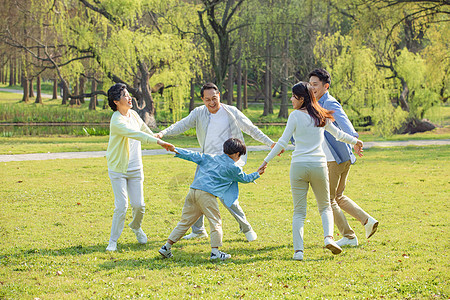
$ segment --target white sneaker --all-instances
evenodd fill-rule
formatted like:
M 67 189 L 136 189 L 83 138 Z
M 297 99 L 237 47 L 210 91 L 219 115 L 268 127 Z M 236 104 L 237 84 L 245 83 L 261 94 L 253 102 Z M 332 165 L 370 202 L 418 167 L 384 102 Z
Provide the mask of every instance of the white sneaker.
M 218 251 L 218 254 L 211 253 L 210 261 L 211 260 L 215 260 L 219 259 L 223 261 L 223 260 L 227 260 L 227 259 L 231 258 L 231 255 L 220 251 Z
M 183 237 L 183 239 L 189 240 L 192 239 L 203 238 L 207 238 L 208 236 L 209 235 L 205 232 L 199 233 L 199 234 L 192 232 L 192 233 Z
M 106 249 L 106 251 L 116 251 L 117 249 L 117 242 L 114 242 L 110 241 Z
M 371 217 L 369 217 L 367 223 L 364 225 L 366 233 L 366 237 L 367 239 L 371 237 L 377 230 L 377 229 L 379 222 L 375 219 Z
M 303 252 L 301 251 L 297 251 L 299 252 L 295 252 L 293 256 L 294 261 L 295 260 L 302 261 L 303 259 Z
M 250 242 L 253 241 L 257 239 L 257 235 L 255 231 L 251 230 L 245 233 L 245 235 L 246 239 Z
M 353 247 L 358 246 L 358 240 L 356 236 L 355 237 L 354 239 L 350 239 L 346 237 L 344 237 L 336 242 L 337 245 L 341 247 L 346 246 L 351 246 Z
M 141 228 L 137 229 L 132 229 L 132 230 L 135 234 L 138 242 L 141 244 L 146 244 L 147 242 L 147 237 L 146 235 Z
M 164 245 L 157 251 L 165 258 L 169 258 L 173 257 L 173 255 L 171 251 L 171 249 L 167 249 L 165 245 Z
M 325 247 L 326 248 L 330 250 L 334 255 L 338 254 L 342 252 L 342 250 L 331 237 L 326 237 L 324 241 Z

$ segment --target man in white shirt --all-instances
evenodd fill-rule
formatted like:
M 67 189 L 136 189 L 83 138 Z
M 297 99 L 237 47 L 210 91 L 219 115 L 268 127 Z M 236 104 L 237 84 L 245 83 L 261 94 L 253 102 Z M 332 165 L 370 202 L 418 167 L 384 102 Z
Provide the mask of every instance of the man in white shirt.
M 169 135 L 177 135 L 191 128 L 195 127 L 198 141 L 203 153 L 214 154 L 223 154 L 222 144 L 230 138 L 237 138 L 244 141 L 242 131 L 269 147 L 273 147 L 276 144 L 260 130 L 241 112 L 235 107 L 220 103 L 220 93 L 216 85 L 212 83 L 206 83 L 201 90 L 201 98 L 204 105 L 196 108 L 186 117 L 158 133 L 154 136 L 160 138 Z M 241 230 L 245 235 L 248 241 L 256 240 L 257 236 L 246 218 L 245 214 L 239 204 L 238 199 L 229 207 L 225 206 L 239 224 Z M 208 236 L 205 229 L 202 215 L 192 227 L 192 233 L 184 237 L 186 239 L 199 238 Z M 247 155 L 243 155 L 237 163 L 241 166 L 245 165 L 247 159 Z M 224 199 L 220 199 L 222 203 Z

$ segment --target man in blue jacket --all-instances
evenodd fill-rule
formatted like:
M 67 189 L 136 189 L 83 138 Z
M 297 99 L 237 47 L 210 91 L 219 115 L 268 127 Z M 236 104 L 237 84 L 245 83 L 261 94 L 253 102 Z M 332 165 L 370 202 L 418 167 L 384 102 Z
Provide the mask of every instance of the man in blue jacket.
M 366 238 L 370 237 L 376 232 L 379 222 L 368 214 L 352 200 L 343 194 L 351 165 L 357 160 L 353 153 L 350 145 L 338 141 L 331 135 L 325 131 L 325 140 L 323 145 L 323 149 L 326 155 L 329 175 L 330 195 L 331 206 L 333 210 L 334 220 L 343 238 L 336 242 L 340 246 L 358 246 L 358 240 L 353 230 L 348 223 L 342 211 L 343 210 L 359 220 L 365 228 Z M 314 89 L 315 96 L 321 106 L 328 110 L 334 111 L 333 115 L 335 119 L 334 125 L 348 134 L 359 137 L 339 102 L 329 94 L 328 90 L 331 82 L 331 75 L 324 69 L 316 69 L 309 73 L 309 82 Z

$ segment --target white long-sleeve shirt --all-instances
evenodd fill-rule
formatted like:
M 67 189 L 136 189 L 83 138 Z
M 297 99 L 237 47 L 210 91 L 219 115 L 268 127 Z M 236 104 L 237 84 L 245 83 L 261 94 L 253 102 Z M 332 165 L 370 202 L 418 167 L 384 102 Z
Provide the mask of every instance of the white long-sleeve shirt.
M 286 148 L 292 135 L 295 140 L 295 149 L 292 155 L 292 162 L 319 162 L 326 163 L 327 161 L 322 148 L 322 144 L 324 140 L 324 130 L 326 130 L 334 136 L 339 141 L 353 145 L 357 142 L 356 138 L 340 130 L 329 121 L 327 123 L 324 127 L 316 127 L 314 123 L 314 119 L 306 112 L 298 110 L 294 110 L 289 116 L 284 132 L 274 147 L 264 160 L 268 162 L 271 160 L 284 149 Z

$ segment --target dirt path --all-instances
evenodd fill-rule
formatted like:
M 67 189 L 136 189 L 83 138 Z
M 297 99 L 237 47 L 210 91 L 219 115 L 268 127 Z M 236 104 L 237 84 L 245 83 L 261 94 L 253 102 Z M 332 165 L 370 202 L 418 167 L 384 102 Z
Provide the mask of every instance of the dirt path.
M 22 154 L 8 155 L 0 155 L 0 162 L 22 161 L 35 160 L 64 159 L 86 158 L 105 157 L 107 151 L 92 151 L 90 152 L 71 152 L 49 153 Z M 415 146 L 440 145 L 450 145 L 450 139 L 446 139 L 442 140 L 420 140 L 400 141 L 378 142 L 364 142 L 364 148 L 367 149 L 374 147 L 392 147 Z M 143 150 L 142 155 L 154 155 L 173 154 L 168 152 L 163 149 L 159 149 L 155 150 Z M 248 146 L 248 151 L 269 151 L 270 149 L 265 146 Z M 295 148 L 291 145 L 289 145 L 287 150 L 292 150 Z M 186 148 L 195 151 L 199 151 L 199 148 Z

